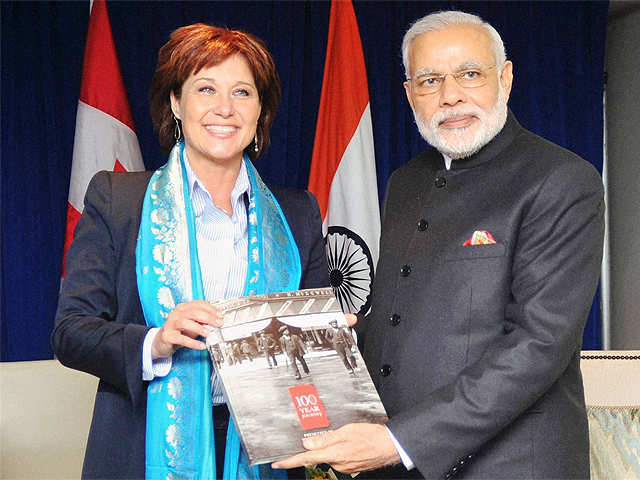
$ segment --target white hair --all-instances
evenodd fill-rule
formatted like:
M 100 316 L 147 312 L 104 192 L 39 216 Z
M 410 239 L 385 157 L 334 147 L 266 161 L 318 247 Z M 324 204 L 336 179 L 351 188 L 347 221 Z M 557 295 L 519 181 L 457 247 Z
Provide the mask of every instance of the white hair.
M 503 67 L 506 60 L 506 53 L 504 44 L 498 32 L 488 23 L 478 16 L 460 11 L 441 11 L 424 16 L 414 22 L 404 36 L 402 44 L 402 56 L 406 76 L 409 77 L 409 51 L 411 44 L 416 37 L 424 33 L 441 30 L 453 25 L 464 24 L 473 24 L 482 26 L 488 34 L 493 44 L 493 51 L 498 71 Z

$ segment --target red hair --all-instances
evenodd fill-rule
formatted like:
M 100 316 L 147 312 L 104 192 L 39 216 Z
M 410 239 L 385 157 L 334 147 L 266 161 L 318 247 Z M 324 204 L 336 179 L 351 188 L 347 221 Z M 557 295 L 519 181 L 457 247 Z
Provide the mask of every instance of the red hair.
M 261 105 L 261 113 L 257 124 L 258 152 L 255 153 L 253 143 L 244 152 L 253 160 L 265 151 L 270 143 L 269 133 L 281 98 L 281 84 L 271 55 L 262 41 L 258 37 L 244 32 L 199 23 L 178 28 L 171 35 L 169 40 L 159 50 L 157 67 L 152 80 L 150 90 L 150 109 L 154 129 L 158 132 L 160 145 L 167 154 L 174 144 L 175 123 L 170 103 L 170 92 L 180 99 L 182 86 L 189 76 L 198 72 L 202 69 L 217 65 L 232 55 L 239 54 L 245 58 L 253 75 Z

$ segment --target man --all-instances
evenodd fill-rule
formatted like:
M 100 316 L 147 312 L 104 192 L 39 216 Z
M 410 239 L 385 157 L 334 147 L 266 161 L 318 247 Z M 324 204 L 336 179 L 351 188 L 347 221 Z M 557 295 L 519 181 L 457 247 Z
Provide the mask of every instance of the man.
M 348 332 L 346 328 L 339 328 L 337 320 L 334 319 L 329 322 L 330 327 L 326 331 L 326 336 L 331 343 L 333 348 L 339 355 L 345 367 L 350 374 L 355 374 L 354 370 L 356 366 L 354 357 L 351 352 L 351 344 L 352 340 L 351 333 Z
M 224 360 L 223 356 L 221 352 L 220 347 L 218 344 L 212 344 L 207 346 L 211 356 L 217 367 L 220 367 Z
M 248 359 L 251 362 L 253 362 L 253 358 L 255 357 L 257 353 L 253 345 L 251 344 L 250 344 L 246 339 L 241 342 L 240 348 L 244 357 Z
M 266 334 L 263 330 L 258 337 L 258 347 L 264 354 L 267 360 L 269 368 L 277 367 L 277 361 L 275 355 L 275 348 L 276 346 L 274 338 L 269 334 Z
M 287 354 L 295 372 L 295 379 L 301 379 L 301 374 L 296 363 L 300 363 L 305 374 L 309 374 L 309 369 L 304 358 L 305 351 L 304 344 L 298 335 L 290 334 L 288 327 L 284 326 L 279 328 L 281 333 L 280 343 L 282 351 Z
M 242 351 L 241 345 L 240 343 L 236 341 L 237 342 L 232 342 L 232 354 L 234 358 L 234 363 L 238 364 L 242 364 L 242 362 L 244 359 L 244 355 Z
M 390 178 L 385 200 L 380 259 L 376 273 L 371 314 L 363 321 L 364 357 L 390 418 L 386 426 L 353 423 L 322 437 L 304 440 L 309 451 L 276 464 L 280 466 L 327 463 L 346 473 L 394 465 L 368 474 L 389 478 L 462 478 L 466 479 L 589 478 L 588 433 L 579 363 L 582 333 L 599 276 L 603 236 L 603 188 L 597 171 L 577 156 L 523 129 L 506 107 L 514 74 L 498 33 L 480 18 L 459 12 L 442 12 L 419 19 L 404 36 L 403 53 L 406 74 L 405 91 L 422 136 L 435 147 L 410 161 Z
M 226 357 L 228 359 L 229 365 L 235 365 L 237 362 L 234 351 L 234 345 L 232 342 L 228 342 L 225 347 Z

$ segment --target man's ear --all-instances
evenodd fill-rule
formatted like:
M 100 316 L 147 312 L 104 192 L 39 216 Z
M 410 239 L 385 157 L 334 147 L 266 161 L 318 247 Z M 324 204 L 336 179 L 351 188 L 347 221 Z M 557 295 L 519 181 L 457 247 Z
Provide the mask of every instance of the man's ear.
M 403 84 L 407 98 L 408 102 L 410 105 L 412 110 L 414 110 L 413 100 L 410 91 L 410 86 L 407 80 Z
M 179 112 L 179 102 L 173 91 L 171 91 L 170 94 L 170 99 L 171 109 L 173 113 L 174 116 L 179 120 L 181 120 Z
M 508 100 L 510 95 L 513 79 L 513 66 L 512 62 L 507 60 L 504 65 L 499 79 L 505 94 L 506 100 Z

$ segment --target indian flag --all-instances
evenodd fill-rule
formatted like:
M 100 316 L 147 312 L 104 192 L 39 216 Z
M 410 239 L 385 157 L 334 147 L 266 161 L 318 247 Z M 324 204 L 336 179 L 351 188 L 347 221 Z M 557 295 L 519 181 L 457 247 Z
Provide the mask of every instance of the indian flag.
M 317 197 L 323 218 L 323 230 L 325 235 L 331 283 L 344 312 L 365 313 L 369 309 L 370 289 L 379 252 L 380 222 L 373 136 L 365 62 L 356 17 L 351 1 L 334 0 L 331 5 L 328 44 L 308 189 Z

